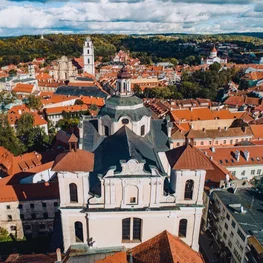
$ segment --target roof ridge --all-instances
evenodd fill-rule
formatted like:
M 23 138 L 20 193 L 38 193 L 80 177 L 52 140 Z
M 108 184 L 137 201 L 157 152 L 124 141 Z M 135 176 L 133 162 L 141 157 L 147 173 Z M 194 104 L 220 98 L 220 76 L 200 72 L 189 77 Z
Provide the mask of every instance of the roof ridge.
M 166 229 L 164 232 L 169 248 L 170 258 L 171 256 L 172 262 L 170 263 L 178 263 L 176 262 L 175 262 L 173 257 L 172 250 L 169 238 L 169 233 Z

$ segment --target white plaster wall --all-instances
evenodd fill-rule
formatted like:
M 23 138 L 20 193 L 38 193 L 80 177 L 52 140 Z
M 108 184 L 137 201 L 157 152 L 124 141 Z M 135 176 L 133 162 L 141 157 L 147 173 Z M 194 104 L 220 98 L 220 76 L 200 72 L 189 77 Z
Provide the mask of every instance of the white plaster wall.
M 181 210 L 155 211 L 145 211 L 141 212 L 137 211 L 123 212 L 92 212 L 85 214 L 86 213 L 81 213 L 77 210 L 62 210 L 64 241 L 65 251 L 70 245 L 75 243 L 75 236 L 74 223 L 79 220 L 83 225 L 84 243 L 89 238 L 96 242 L 95 247 L 123 246 L 131 248 L 151 238 L 165 230 L 169 231 L 172 234 L 178 236 L 179 224 L 180 219 L 187 219 L 187 237 L 181 239 L 195 250 L 199 250 L 198 241 L 202 208 L 194 209 L 196 208 L 181 208 Z M 122 239 L 122 220 L 126 218 L 132 218 L 140 218 L 142 221 L 141 238 L 141 242 L 137 243 L 124 241 Z
M 254 178 L 253 177 L 263 174 L 263 164 L 257 164 L 257 160 L 255 160 L 255 165 L 249 164 L 251 165 L 230 166 L 226 167 L 228 171 L 232 172 L 233 173 L 234 171 L 234 175 L 239 179 L 246 179 L 250 180 Z M 251 172 L 253 170 L 255 170 L 254 176 Z M 260 174 L 257 174 L 257 171 L 260 170 Z M 242 175 L 242 172 L 245 171 L 245 175 Z
M 87 203 L 88 198 L 90 197 L 89 192 L 89 178 L 88 180 L 89 173 L 81 173 L 83 172 L 76 173 L 78 172 L 74 173 L 66 172 L 64 173 L 60 172 L 62 173 L 58 173 L 59 186 L 60 202 L 60 206 L 63 207 L 85 207 Z M 78 202 L 70 202 L 69 184 L 74 183 L 77 185 L 78 195 Z

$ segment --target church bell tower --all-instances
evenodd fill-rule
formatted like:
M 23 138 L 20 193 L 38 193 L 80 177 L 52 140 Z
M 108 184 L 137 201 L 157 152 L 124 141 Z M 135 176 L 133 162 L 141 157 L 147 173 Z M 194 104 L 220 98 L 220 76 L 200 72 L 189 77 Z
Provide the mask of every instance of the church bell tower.
M 85 42 L 84 43 L 83 49 L 84 67 L 84 72 L 86 72 L 90 74 L 95 75 L 94 55 L 94 47 L 92 42 L 90 38 L 88 37 L 87 37 Z

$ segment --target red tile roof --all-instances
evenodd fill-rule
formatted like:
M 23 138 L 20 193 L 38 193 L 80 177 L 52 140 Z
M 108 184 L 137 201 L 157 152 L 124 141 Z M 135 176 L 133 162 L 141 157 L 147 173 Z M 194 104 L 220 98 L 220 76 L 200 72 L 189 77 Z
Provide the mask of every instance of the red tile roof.
M 30 84 L 26 84 L 18 83 L 13 89 L 12 91 L 16 92 L 31 93 L 33 92 L 34 85 Z
M 57 172 L 61 171 L 65 171 L 72 172 L 79 171 L 88 172 L 93 171 L 94 165 L 94 154 L 84 150 L 77 149 L 76 151 L 74 150 L 59 154 L 55 160 L 52 170 Z
M 108 256 L 104 259 L 98 260 L 94 262 L 96 263 L 127 263 L 127 259 L 126 252 L 118 252 L 113 255 Z
M 58 183 L 38 183 L 36 184 L 22 184 L 6 185 L 0 186 L 0 191 L 1 193 L 0 198 L 0 202 L 24 201 L 29 200 L 40 200 L 55 199 L 59 199 L 59 190 Z
M 257 165 L 262 164 L 263 162 L 263 146 L 250 145 L 248 146 L 239 146 L 219 147 L 215 147 L 214 153 L 211 149 L 211 148 L 203 150 L 206 151 L 208 156 L 212 156 L 214 160 L 223 165 L 226 167 L 235 166 Z M 240 155 L 239 160 L 236 160 L 235 155 L 236 151 L 239 151 Z M 246 160 L 245 155 L 245 151 L 249 151 L 249 156 L 248 160 Z
M 182 146 L 171 150 L 165 153 L 171 166 L 173 170 L 187 169 L 194 170 L 198 169 L 209 170 L 213 170 L 213 167 L 208 159 L 204 156 L 202 152 L 189 144 Z
M 47 115 L 56 114 L 62 113 L 63 111 L 68 112 L 75 112 L 86 111 L 88 110 L 88 106 L 84 104 L 83 105 L 79 105 L 65 106 L 60 107 L 46 108 L 45 111 Z
M 204 261 L 201 255 L 193 250 L 185 243 L 179 238 L 173 235 L 166 231 L 163 231 L 162 233 L 137 246 L 132 249 L 133 263 L 142 263 L 140 262 L 147 263 L 179 263 L 200 263 L 204 262 Z

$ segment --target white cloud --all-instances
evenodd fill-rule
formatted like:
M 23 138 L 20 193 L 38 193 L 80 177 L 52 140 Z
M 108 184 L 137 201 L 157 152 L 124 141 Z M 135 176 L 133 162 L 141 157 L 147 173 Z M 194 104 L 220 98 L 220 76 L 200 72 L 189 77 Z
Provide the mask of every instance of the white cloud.
M 48 1 L 44 0 L 23 2 L 24 1 L 12 1 L 7 6 L 7 1 L 3 0 L 5 5 L 0 5 L 0 35 L 35 34 L 45 32 L 76 32 L 89 33 L 93 32 L 102 33 L 158 33 L 167 32 L 212 33 L 240 31 L 261 31 L 259 25 L 262 21 L 261 11 L 261 7 L 256 0 L 245 1 L 243 0 L 221 0 L 131 0 L 101 0 L 96 1 L 92 0 L 66 1 L 61 1 L 59 4 L 54 1 Z M 41 4 L 32 2 L 46 2 L 50 4 Z

